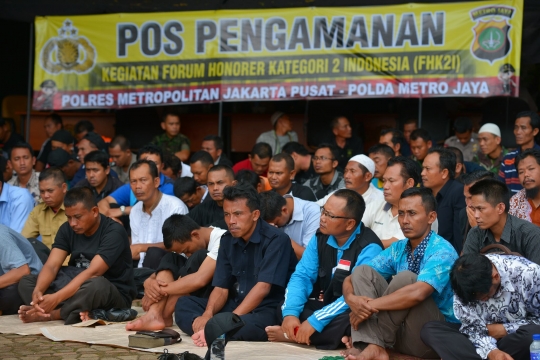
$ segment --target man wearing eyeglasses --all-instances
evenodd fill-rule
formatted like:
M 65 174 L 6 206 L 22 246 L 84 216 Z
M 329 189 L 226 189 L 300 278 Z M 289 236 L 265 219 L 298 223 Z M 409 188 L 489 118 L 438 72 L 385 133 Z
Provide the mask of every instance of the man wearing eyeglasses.
M 312 159 L 315 172 L 318 176 L 310 179 L 303 184 L 303 185 L 312 189 L 317 199 L 321 199 L 336 190 L 346 187 L 342 173 L 336 169 L 338 164 L 339 149 L 335 146 L 328 144 L 321 144 L 316 151 Z
M 287 286 L 285 301 L 277 315 L 284 318 L 281 326 L 270 326 L 265 329 L 270 341 L 292 342 L 313 345 L 320 349 L 335 349 L 340 345 L 343 336 L 350 336 L 350 311 L 342 295 L 343 280 L 350 275 L 355 267 L 368 262 L 381 252 L 383 246 L 379 239 L 370 229 L 365 227 L 361 221 L 365 208 L 365 203 L 361 195 L 354 191 L 342 188 L 333 193 L 321 209 L 320 228 L 308 244 Z
M 340 354 L 348 360 L 356 359 L 371 360 L 388 358 L 385 348 L 392 346 L 394 350 L 400 353 L 426 359 L 437 358 L 437 354 L 420 340 L 420 331 L 425 323 L 436 320 L 457 323 L 453 309 L 453 293 L 450 282 L 450 270 L 458 256 L 451 244 L 430 229 L 437 216 L 435 198 L 429 189 L 413 187 L 402 192 L 398 207 L 398 219 L 405 239 L 393 243 L 367 264 L 356 267 L 352 275 L 346 278 L 343 283 L 343 295 L 350 308 L 351 339 L 343 339 L 349 349 Z

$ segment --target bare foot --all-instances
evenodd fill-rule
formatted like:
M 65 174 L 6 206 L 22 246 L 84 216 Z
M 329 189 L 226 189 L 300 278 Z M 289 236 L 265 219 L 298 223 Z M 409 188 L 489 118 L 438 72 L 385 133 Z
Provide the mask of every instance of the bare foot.
M 201 347 L 207 347 L 207 344 L 204 335 L 204 329 L 197 332 L 192 335 L 192 339 L 195 345 Z
M 19 317 L 22 321 L 24 323 L 38 322 L 45 321 L 50 321 L 51 319 L 50 315 L 47 316 L 39 314 L 34 308 L 33 306 L 26 306 L 24 305 L 20 307 L 18 311 Z
M 81 322 L 88 321 L 88 320 L 92 320 L 92 318 L 90 318 L 89 313 L 88 311 L 83 311 L 85 312 L 80 312 L 80 316 Z
M 274 342 L 294 342 L 294 341 L 285 337 L 285 334 L 281 326 L 269 326 L 265 328 L 268 338 L 269 341 Z
M 384 348 L 373 344 L 369 344 L 362 352 L 358 349 L 354 348 L 349 349 L 345 351 L 339 353 L 347 360 L 389 360 L 388 354 Z
M 147 331 L 152 331 L 163 330 L 167 325 L 161 316 L 157 316 L 156 314 L 152 313 L 148 313 L 140 318 L 130 322 L 126 326 L 126 331 L 140 331 L 142 330 Z
M 352 345 L 352 341 L 351 337 L 345 336 L 341 338 L 341 340 L 344 345 L 345 345 L 347 349 L 351 349 L 353 347 Z

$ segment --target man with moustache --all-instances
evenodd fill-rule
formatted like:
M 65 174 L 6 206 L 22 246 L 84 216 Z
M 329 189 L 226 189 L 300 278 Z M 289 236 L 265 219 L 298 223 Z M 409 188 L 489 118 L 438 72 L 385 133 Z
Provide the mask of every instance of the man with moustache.
M 281 195 L 289 194 L 297 198 L 308 201 L 317 201 L 312 189 L 292 181 L 295 177 L 294 161 L 292 157 L 286 153 L 279 153 L 272 158 L 269 165 L 268 174 L 268 180 L 273 191 L 274 191 Z
M 539 208 L 540 204 L 540 150 L 528 149 L 517 156 L 515 162 L 519 178 L 523 188 L 510 199 L 510 207 L 509 214 L 528 221 L 540 227 L 540 212 Z
M 478 138 L 479 150 L 474 156 L 472 161 L 488 171 L 490 171 L 496 175 L 498 175 L 499 169 L 503 159 L 507 155 L 508 151 L 506 148 L 501 145 L 501 133 L 500 129 L 496 124 L 490 123 L 486 123 L 479 129 Z
M 334 191 L 345 187 L 342 171 L 337 170 L 338 164 L 338 158 L 340 154 L 339 149 L 335 146 L 328 144 L 320 144 L 314 155 L 312 158 L 314 166 L 314 169 L 318 176 L 305 182 L 304 185 L 310 188 L 314 193 L 317 199 L 321 199 Z

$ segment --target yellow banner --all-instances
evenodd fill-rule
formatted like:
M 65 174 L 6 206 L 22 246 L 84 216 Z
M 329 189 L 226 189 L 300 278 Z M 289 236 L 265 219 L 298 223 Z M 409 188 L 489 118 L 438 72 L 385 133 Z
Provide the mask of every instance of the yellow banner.
M 113 108 L 199 102 L 373 97 L 518 96 L 523 8 L 523 0 L 505 0 L 495 2 L 485 1 L 443 4 L 413 4 L 373 7 L 309 8 L 98 15 L 94 16 L 54 16 L 37 18 L 35 24 L 36 38 L 33 109 Z

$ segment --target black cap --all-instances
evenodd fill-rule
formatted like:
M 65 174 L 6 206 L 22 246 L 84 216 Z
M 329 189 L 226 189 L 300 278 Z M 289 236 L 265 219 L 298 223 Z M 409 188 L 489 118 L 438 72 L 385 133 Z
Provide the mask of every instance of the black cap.
M 52 134 L 51 141 L 58 141 L 68 145 L 72 145 L 74 143 L 75 139 L 71 134 L 70 132 L 64 129 L 59 129 L 61 130 L 57 130 L 53 135 Z
M 70 155 L 69 153 L 62 149 L 56 149 L 52 151 L 49 154 L 47 161 L 50 166 L 62 167 L 66 165 L 70 159 L 74 159 L 73 155 Z
M 97 147 L 98 150 L 105 152 L 107 152 L 107 146 L 105 142 L 100 135 L 94 132 L 88 132 L 84 137 L 84 139 L 86 139 Z

